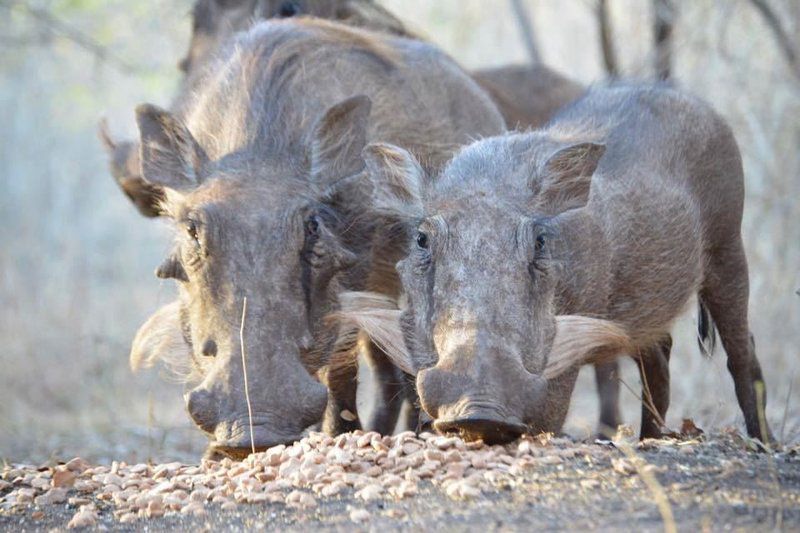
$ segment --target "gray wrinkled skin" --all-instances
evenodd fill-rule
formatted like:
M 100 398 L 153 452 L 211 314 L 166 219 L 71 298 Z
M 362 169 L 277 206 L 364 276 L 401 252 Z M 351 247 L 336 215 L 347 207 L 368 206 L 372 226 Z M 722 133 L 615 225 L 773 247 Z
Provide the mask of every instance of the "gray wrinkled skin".
M 159 270 L 159 275 L 180 281 L 180 319 L 200 383 L 187 394 L 187 408 L 198 426 L 211 436 L 215 450 L 237 456 L 251 447 L 239 335 L 244 301 L 247 297 L 244 343 L 255 428 L 253 438 L 257 449 L 297 439 L 304 428 L 320 420 L 326 405 L 326 388 L 313 377 L 329 362 L 337 334 L 323 319 L 334 309 L 339 291 L 367 289 L 396 296 L 397 276 L 383 263 L 396 261 L 403 247 L 384 230 L 382 218 L 364 214 L 370 203 L 364 187 L 362 150 L 368 141 L 388 141 L 405 147 L 426 163 L 426 170 L 436 172 L 459 146 L 476 137 L 501 133 L 503 119 L 482 91 L 446 56 L 429 45 L 400 38 L 390 38 L 321 21 L 262 23 L 236 38 L 227 52 L 209 66 L 181 118 L 148 104 L 137 108 L 143 178 L 164 190 L 163 210 L 176 223 L 176 249 Z M 353 375 L 347 386 L 354 391 Z
M 371 147 L 380 162 L 372 173 L 376 207 L 407 219 L 413 245 L 397 267 L 409 302 L 402 319 L 408 347 L 416 359 L 418 390 L 423 406 L 439 429 L 496 441 L 509 440 L 526 425 L 536 430 L 558 431 L 567 413 L 575 373 L 547 385 L 539 378 L 552 342 L 555 315 L 568 314 L 606 318 L 624 326 L 639 349 L 657 408 L 665 415 L 669 394 L 665 361 L 652 361 L 666 350 L 671 325 L 696 293 L 718 327 L 750 436 L 769 439 L 768 427 L 760 425 L 755 383 L 763 380 L 747 325 L 748 278 L 740 231 L 744 195 L 741 157 L 729 127 L 706 105 L 669 87 L 598 87 L 555 118 L 545 130 L 482 140 L 460 152 L 438 179 L 426 183 L 410 155 L 395 147 Z

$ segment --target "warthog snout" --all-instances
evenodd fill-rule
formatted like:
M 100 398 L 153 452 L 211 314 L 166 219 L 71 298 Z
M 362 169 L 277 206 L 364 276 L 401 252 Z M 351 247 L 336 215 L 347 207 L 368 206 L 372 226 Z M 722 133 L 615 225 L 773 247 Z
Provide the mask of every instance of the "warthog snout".
M 490 444 L 503 443 L 513 440 L 525 432 L 527 428 L 525 421 L 541 402 L 546 392 L 547 385 L 544 379 L 527 371 L 517 359 L 501 356 L 490 357 L 468 358 L 473 360 L 473 364 L 455 369 L 445 361 L 434 367 L 420 372 L 416 380 L 423 409 L 434 419 L 433 426 L 438 432 L 458 434 L 466 440 L 482 440 Z M 489 361 L 494 361 L 491 365 L 482 364 Z
M 202 430 L 207 433 L 213 433 L 217 425 L 219 417 L 218 413 L 215 408 L 213 395 L 209 391 L 201 389 L 196 389 L 186 394 L 185 399 L 188 413 L 196 425 Z
M 255 448 L 260 451 L 279 444 L 287 444 L 300 439 L 304 430 L 320 420 L 327 403 L 327 390 L 323 385 L 310 378 L 302 382 L 302 389 L 295 392 L 300 398 L 283 398 L 282 402 L 263 388 L 263 382 L 254 379 L 250 386 L 251 399 L 249 409 L 242 384 L 235 384 L 237 389 L 242 388 L 241 394 L 226 394 L 216 390 L 214 384 L 209 387 L 203 384 L 189 392 L 185 397 L 188 412 L 196 425 L 211 437 L 211 448 L 220 453 L 234 457 L 247 456 Z

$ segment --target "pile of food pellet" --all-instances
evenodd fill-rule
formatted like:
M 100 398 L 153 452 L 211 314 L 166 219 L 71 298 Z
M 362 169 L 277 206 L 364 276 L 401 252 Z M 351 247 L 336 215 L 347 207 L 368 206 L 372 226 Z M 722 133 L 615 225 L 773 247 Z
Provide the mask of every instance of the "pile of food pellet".
M 416 495 L 423 486 L 440 490 L 453 499 L 473 499 L 484 492 L 510 486 L 527 470 L 543 465 L 555 465 L 582 455 L 589 461 L 608 458 L 614 452 L 608 447 L 577 444 L 567 439 L 557 439 L 547 435 L 527 437 L 507 446 L 487 446 L 480 442 L 468 444 L 459 438 L 408 432 L 391 437 L 372 433 L 357 432 L 333 438 L 322 434 L 314 434 L 289 446 L 278 446 L 236 463 L 230 460 L 206 461 L 193 466 L 174 463 L 155 465 L 115 462 L 110 466 L 92 466 L 80 457 L 54 467 L 6 466 L 0 477 L 0 510 L 68 504 L 76 511 L 68 527 L 92 526 L 98 522 L 98 506 L 112 508 L 114 517 L 122 523 L 177 514 L 203 516 L 209 506 L 232 511 L 239 504 L 280 503 L 292 508 L 309 510 L 317 506 L 318 499 L 351 496 L 362 502 L 384 499 L 400 500 Z M 354 507 L 349 515 L 354 522 L 367 521 L 371 514 L 363 507 Z M 619 469 L 635 470 L 634 466 L 616 458 Z

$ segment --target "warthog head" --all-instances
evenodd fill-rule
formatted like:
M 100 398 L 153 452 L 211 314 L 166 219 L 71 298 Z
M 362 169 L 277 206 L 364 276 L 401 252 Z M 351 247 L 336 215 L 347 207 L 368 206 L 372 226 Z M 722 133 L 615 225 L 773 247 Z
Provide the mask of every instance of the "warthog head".
M 188 53 L 180 62 L 179 67 L 184 73 L 190 73 L 205 62 L 221 45 L 225 41 L 237 32 L 247 29 L 254 21 L 275 18 L 289 18 L 299 16 L 312 16 L 332 20 L 338 20 L 354 25 L 401 35 L 405 33 L 402 23 L 388 12 L 372 0 L 198 0 L 194 6 L 192 14 L 192 33 Z
M 331 351 L 337 333 L 323 318 L 334 309 L 344 276 L 364 275 L 345 233 L 355 225 L 345 224 L 339 186 L 353 176 L 361 176 L 364 165 L 361 152 L 366 142 L 366 125 L 370 111 L 370 100 L 357 95 L 331 108 L 311 126 L 304 151 L 294 145 L 292 152 L 275 152 L 267 161 L 248 159 L 247 150 L 212 161 L 187 127 L 171 114 L 147 104 L 136 109 L 140 131 L 142 171 L 146 181 L 164 190 L 163 212 L 173 220 L 177 236 L 174 250 L 156 272 L 158 276 L 179 281 L 180 302 L 164 308 L 139 331 L 132 358 L 146 358 L 176 347 L 175 330 L 181 331 L 191 352 L 192 367 L 200 381 L 186 396 L 188 411 L 198 426 L 212 437 L 212 448 L 232 456 L 250 450 L 249 412 L 252 408 L 253 444 L 260 449 L 297 439 L 304 429 L 320 420 L 327 401 L 326 388 L 314 377 Z
M 564 233 L 572 230 L 571 220 L 588 201 L 592 174 L 605 148 L 599 144 L 561 142 L 536 133 L 483 140 L 462 151 L 436 180 L 425 180 L 420 166 L 408 152 L 390 145 L 370 145 L 367 150 L 376 208 L 406 221 L 410 237 L 408 255 L 396 265 L 408 300 L 400 321 L 417 379 L 422 408 L 433 418 L 436 430 L 492 441 L 506 441 L 533 427 L 547 426 L 540 420 L 549 388 L 544 373 L 557 331 L 554 301 L 564 249 L 561 243 Z

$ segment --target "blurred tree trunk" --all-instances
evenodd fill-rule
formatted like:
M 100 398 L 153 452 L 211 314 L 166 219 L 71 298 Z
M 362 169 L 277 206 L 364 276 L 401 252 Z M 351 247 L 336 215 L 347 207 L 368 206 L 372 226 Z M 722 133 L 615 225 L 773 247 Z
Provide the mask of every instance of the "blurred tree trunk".
M 535 33 L 529 14 L 522 0 L 511 0 L 511 4 L 527 50 L 529 54 L 530 59 L 533 64 L 541 64 L 541 56 L 536 42 Z
M 653 4 L 655 51 L 655 71 L 657 79 L 662 80 L 670 79 L 672 72 L 673 32 L 676 15 L 676 10 L 673 0 L 653 0 Z
M 610 14 L 608 8 L 608 0 L 598 0 L 597 13 L 601 43 L 602 56 L 604 67 L 608 76 L 614 78 L 619 77 L 619 68 L 613 41 L 613 30 L 611 26 Z
M 749 0 L 752 4 L 761 15 L 765 22 L 773 33 L 778 45 L 795 76 L 800 77 L 800 59 L 797 48 L 797 45 L 789 34 L 778 15 L 766 0 Z M 791 0 L 795 2 L 798 0 Z

